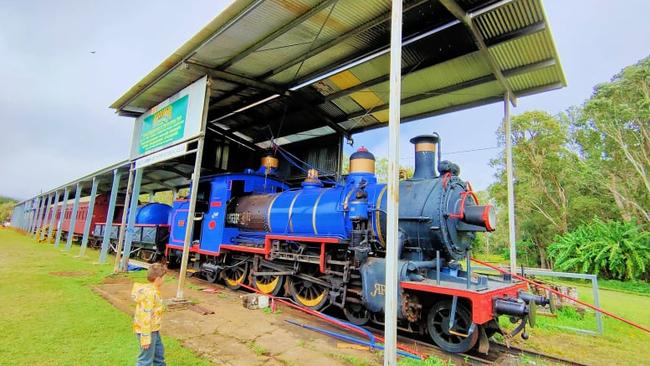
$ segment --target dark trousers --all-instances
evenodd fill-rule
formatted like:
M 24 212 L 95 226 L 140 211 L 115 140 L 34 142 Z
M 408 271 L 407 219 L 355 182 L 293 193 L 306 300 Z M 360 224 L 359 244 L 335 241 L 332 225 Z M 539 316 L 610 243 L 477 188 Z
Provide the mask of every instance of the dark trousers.
M 166 364 L 164 358 L 164 347 L 159 333 L 160 332 L 156 331 L 151 333 L 151 343 L 148 349 L 144 349 L 140 346 L 140 352 L 137 361 L 136 366 L 149 366 L 153 365 L 160 366 L 165 366 Z M 140 334 L 136 333 L 138 341 L 140 345 Z

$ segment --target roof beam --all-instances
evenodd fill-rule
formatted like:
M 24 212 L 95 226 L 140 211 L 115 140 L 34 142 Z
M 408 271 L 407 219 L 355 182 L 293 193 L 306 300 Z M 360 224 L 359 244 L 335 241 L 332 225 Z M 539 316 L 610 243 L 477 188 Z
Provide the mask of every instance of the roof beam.
M 143 185 L 145 185 L 154 183 L 166 188 L 170 189 L 174 189 L 175 187 L 172 186 L 161 181 L 160 180 L 153 177 L 152 177 L 150 172 L 143 172 L 144 177 L 150 181 L 142 184 Z
M 503 43 L 516 38 L 536 33 L 545 29 L 545 24 L 541 22 L 523 28 L 512 31 L 490 39 L 486 40 L 486 44 L 490 46 L 494 46 L 498 44 Z M 337 92 L 325 96 L 325 101 L 331 101 L 368 88 L 368 87 L 379 84 L 388 80 L 390 76 L 387 74 L 370 80 L 365 82 Z M 412 67 L 405 67 L 401 70 L 403 75 L 407 75 L 416 71 L 424 69 L 431 66 L 435 66 L 435 64 L 428 63 L 424 59 L 415 69 Z
M 325 123 L 337 133 L 343 135 L 348 141 L 352 139 L 350 132 L 338 124 L 335 120 L 320 109 L 317 105 L 309 103 L 299 96 L 293 99 L 296 101 L 300 108 L 307 110 L 313 111 L 318 117 L 322 118 Z
M 464 24 L 471 34 L 474 41 L 478 49 L 488 63 L 494 75 L 501 85 L 503 89 L 507 92 L 510 97 L 510 102 L 516 107 L 516 97 L 512 91 L 512 89 L 494 58 L 490 53 L 484 39 L 474 23 L 471 14 L 466 12 L 457 4 L 455 0 L 439 0 L 442 5 L 460 21 Z
M 185 172 L 178 169 L 172 166 L 166 166 L 165 170 L 168 171 L 170 171 L 176 174 L 181 178 L 189 179 L 189 176 L 190 178 L 192 172 Z
M 234 64 L 240 61 L 256 51 L 279 37 L 288 31 L 301 24 L 321 11 L 338 1 L 339 0 L 324 0 L 298 17 L 287 23 L 270 34 L 230 59 L 219 66 L 219 69 L 225 70 Z
M 254 10 L 266 0 L 257 0 L 247 5 L 241 12 L 229 20 L 212 35 L 193 50 L 177 62 L 173 60 L 174 54 L 162 63 L 165 64 L 174 63 L 174 66 L 169 68 L 164 72 L 159 75 L 152 81 L 143 86 L 135 85 L 132 89 L 137 86 L 141 88 L 125 101 L 118 106 L 114 103 L 113 107 L 117 107 L 118 111 L 123 109 L 153 85 L 157 83 L 174 70 L 180 65 L 181 65 L 195 54 L 197 50 L 201 48 L 226 31 L 239 20 Z
M 253 79 L 238 75 L 233 74 L 218 70 L 212 69 L 194 62 L 189 61 L 185 62 L 188 67 L 204 73 L 214 78 L 220 78 L 240 84 L 272 92 L 276 94 L 284 95 L 288 95 L 288 92 L 274 86 Z M 332 128 L 338 133 L 343 134 L 347 139 L 351 138 L 350 133 L 336 123 L 326 114 L 296 93 L 291 93 L 291 98 L 299 105 L 304 108 L 314 110 L 319 117 L 323 118 L 326 124 Z M 245 106 L 230 113 L 235 113 L 240 110 L 242 110 L 247 107 Z M 225 133 L 228 130 L 221 130 Z M 227 137 L 233 137 L 234 135 Z
M 489 47 L 497 44 L 502 43 L 518 38 L 530 35 L 542 31 L 546 29 L 546 24 L 543 22 L 537 22 L 525 27 L 509 32 L 490 38 L 485 40 L 485 44 Z
M 342 35 L 324 43 L 319 46 L 314 48 L 294 59 L 262 75 L 259 79 L 267 79 L 288 69 L 330 48 L 335 45 L 353 37 L 363 33 L 382 24 L 386 23 L 390 20 L 391 14 L 390 9 L 389 11 L 365 23 Z M 420 0 L 412 2 L 411 4 L 405 4 L 403 11 L 407 12 L 421 5 L 429 2 L 431 0 Z
M 437 110 L 403 118 L 401 123 L 405 123 L 432 117 L 440 115 L 482 106 L 493 103 L 502 102 L 504 97 L 501 95 L 489 97 L 474 101 L 452 106 Z M 555 83 L 520 91 L 519 96 L 524 96 L 550 90 L 561 88 L 563 87 L 563 83 Z M 360 127 L 352 130 L 353 133 L 358 133 L 378 128 L 386 127 L 384 124 L 376 124 L 378 125 Z
M 391 50 L 389 45 L 382 46 L 359 54 L 355 54 L 340 60 L 338 60 L 310 74 L 303 76 L 294 83 L 289 89 L 296 90 L 317 82 L 326 78 L 344 71 L 356 66 L 373 60 L 387 54 Z M 413 33 L 402 38 L 402 47 L 406 47 L 412 43 L 428 38 L 457 25 L 461 22 L 457 20 L 453 20 L 431 29 Z
M 503 101 L 503 96 L 501 95 L 483 98 L 482 99 L 465 103 L 451 106 L 434 111 L 424 113 L 417 115 L 402 118 L 401 122 L 405 123 L 454 112 L 482 106 L 489 104 Z M 561 83 L 554 83 L 524 90 L 518 93 L 521 97 L 541 92 L 561 88 L 565 86 Z M 383 123 L 370 126 L 365 126 L 351 129 L 351 133 L 355 134 L 366 131 L 386 127 Z
M 221 79 L 241 85 L 252 87 L 257 89 L 264 90 L 279 94 L 283 94 L 287 91 L 276 86 L 243 76 L 226 72 L 205 66 L 192 61 L 186 61 L 185 65 L 189 68 L 208 75 L 212 78 Z
M 416 95 L 408 97 L 402 99 L 402 104 L 404 105 L 433 97 L 439 95 L 456 92 L 471 87 L 476 86 L 495 81 L 496 78 L 492 73 L 484 76 L 456 84 L 429 91 Z M 548 59 L 504 71 L 503 73 L 506 78 L 511 77 L 553 66 L 556 62 L 555 59 Z M 328 124 L 331 128 L 333 124 L 341 128 L 340 123 L 369 114 L 366 110 L 362 110 L 349 114 L 346 118 L 338 119 L 330 118 Z M 383 104 L 371 109 L 375 112 L 381 111 L 388 108 L 388 104 Z M 267 123 L 271 124 L 277 121 L 282 116 L 278 115 L 267 119 Z M 247 124 L 234 127 L 233 129 L 242 130 L 251 126 Z M 321 110 L 317 107 L 309 106 L 309 110 Z M 356 132 L 352 130 L 344 130 L 351 135 Z M 307 109 L 306 107 L 293 112 L 294 113 Z M 291 130 L 291 133 L 295 133 L 300 132 Z
M 305 111 L 310 111 L 323 121 L 327 126 L 331 128 L 337 133 L 342 135 L 349 140 L 351 139 L 351 133 L 343 127 L 339 125 L 337 121 L 319 108 L 319 102 L 311 102 L 303 98 L 303 97 L 292 92 L 291 99 L 296 104 L 296 109 L 292 110 L 289 114 Z M 254 122 L 240 124 L 232 127 L 232 128 L 229 132 L 241 131 L 258 123 L 257 121 L 252 121 Z M 285 118 L 289 115 L 284 112 L 275 115 L 270 118 L 266 118 L 268 124 L 275 122 L 282 118 Z M 220 118 L 214 119 L 209 122 L 217 121 L 224 118 Z
M 220 96 L 214 96 L 211 98 L 221 101 L 236 95 L 242 92 L 248 88 L 247 86 L 241 86 L 241 85 L 230 91 L 226 92 Z M 235 111 L 246 106 L 250 102 L 246 101 L 245 102 L 239 103 L 235 107 L 231 107 L 223 113 L 225 114 Z M 210 112 L 218 108 L 215 103 L 209 106 L 208 111 Z
M 217 103 L 211 104 L 208 109 L 209 114 L 208 117 L 208 122 L 211 123 L 217 122 L 238 113 L 239 111 L 243 111 L 250 108 L 249 106 L 255 102 L 248 99 L 242 99 L 242 100 L 233 104 L 226 106 L 217 106 Z M 264 100 L 273 96 L 274 95 L 266 93 L 264 94 L 255 95 L 248 98 L 259 97 L 258 101 L 260 100 Z M 214 117 L 213 112 L 218 113 L 218 117 Z
M 207 126 L 207 129 L 232 141 L 253 151 L 260 151 L 261 149 L 253 143 L 242 138 L 234 134 L 235 131 L 228 130 L 214 124 L 210 124 L 212 125 Z
M 496 80 L 496 77 L 492 74 L 487 75 L 460 83 L 448 86 L 405 98 L 402 99 L 402 106 L 411 103 L 441 95 L 455 92 L 464 89 L 488 83 Z M 552 66 L 556 63 L 554 59 L 549 59 L 507 70 L 502 73 L 505 78 L 519 75 Z M 362 110 L 348 115 L 348 120 L 360 117 L 368 113 L 366 112 L 368 111 Z M 373 109 L 375 112 L 384 110 L 388 108 L 388 103 L 374 108 Z

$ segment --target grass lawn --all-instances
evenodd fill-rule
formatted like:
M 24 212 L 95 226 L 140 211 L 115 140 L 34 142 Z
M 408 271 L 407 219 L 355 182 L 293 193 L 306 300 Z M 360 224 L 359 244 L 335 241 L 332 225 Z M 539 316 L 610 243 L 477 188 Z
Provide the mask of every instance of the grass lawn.
M 595 313 L 588 310 L 582 318 L 574 311 L 559 312 L 557 318 L 538 316 L 537 321 L 537 327 L 530 331 L 530 339 L 524 342 L 518 339 L 520 345 L 544 352 L 559 355 L 569 359 L 573 359 L 591 365 L 650 365 L 650 335 L 640 330 L 612 318 L 604 316 L 604 335 L 600 336 L 582 334 L 562 327 L 568 327 L 586 329 L 596 331 Z M 650 296 L 604 289 L 600 288 L 600 304 L 602 308 L 639 324 L 650 327 Z M 591 286 L 573 283 L 569 285 L 577 287 L 580 300 L 593 304 L 593 299 Z M 508 323 L 507 319 L 501 318 L 501 324 Z
M 138 350 L 137 342 L 131 328 L 131 316 L 121 312 L 93 292 L 91 286 L 100 282 L 104 277 L 112 272 L 112 265 L 96 265 L 98 251 L 87 250 L 88 257 L 83 259 L 74 258 L 80 248 L 74 245 L 70 252 L 64 253 L 49 244 L 39 244 L 16 232 L 0 228 L 0 329 L 0 365 L 134 365 Z M 201 359 L 183 347 L 173 338 L 163 337 L 166 349 L 166 357 L 168 365 L 211 365 L 206 361 Z M 79 272 L 71 276 L 60 276 L 52 272 Z
M 517 345 L 579 361 L 592 365 L 650 365 L 650 334 L 644 332 L 612 318 L 604 316 L 604 335 L 598 336 L 583 334 L 567 329 L 567 327 L 597 331 L 594 311 L 588 310 L 583 317 L 568 309 L 569 311 L 559 312 L 557 318 L 538 316 L 536 328 L 529 330 L 530 339 L 526 341 L 516 338 Z M 640 281 L 631 281 L 625 282 L 599 279 L 600 307 L 639 324 L 650 327 L 650 284 Z M 591 281 L 568 281 L 564 279 L 556 279 L 552 281 L 577 288 L 580 300 L 593 304 Z M 495 263 L 507 263 L 507 260 L 496 255 L 477 254 L 477 258 Z M 500 325 L 512 329 L 507 317 L 501 317 Z M 551 280 L 543 276 L 542 280 Z
M 89 250 L 85 259 L 74 258 L 80 248 L 73 245 L 72 252 L 65 253 L 49 244 L 39 244 L 14 231 L 0 229 L 0 333 L 0 365 L 133 365 L 139 348 L 131 329 L 131 316 L 119 311 L 92 291 L 91 287 L 112 272 L 112 265 L 96 265 L 98 251 Z M 650 365 L 650 335 L 610 318 L 604 318 L 605 335 L 601 336 L 584 335 L 558 327 L 568 326 L 595 330 L 594 314 L 588 311 L 583 320 L 570 311 L 553 318 L 538 317 L 538 327 L 532 330 L 528 341 L 516 340 L 522 346 L 580 361 L 592 365 Z M 650 327 L 650 296 L 601 289 L 601 306 L 624 317 Z M 173 338 L 164 337 L 168 365 L 210 365 L 183 347 Z M 591 287 L 571 283 L 578 287 L 580 299 L 592 302 Z M 405 365 L 446 365 L 436 358 L 423 362 L 401 361 Z M 142 278 L 144 273 L 136 273 L 133 277 Z M 55 272 L 73 272 L 68 274 Z

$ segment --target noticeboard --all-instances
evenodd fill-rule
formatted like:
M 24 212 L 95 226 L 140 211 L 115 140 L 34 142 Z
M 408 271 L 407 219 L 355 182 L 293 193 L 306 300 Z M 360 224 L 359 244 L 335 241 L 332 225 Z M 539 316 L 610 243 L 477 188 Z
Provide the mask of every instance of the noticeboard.
M 131 150 L 131 160 L 157 152 L 181 142 L 192 138 L 200 134 L 201 130 L 207 83 L 207 76 L 200 79 L 146 112 L 136 119 L 133 134 Z

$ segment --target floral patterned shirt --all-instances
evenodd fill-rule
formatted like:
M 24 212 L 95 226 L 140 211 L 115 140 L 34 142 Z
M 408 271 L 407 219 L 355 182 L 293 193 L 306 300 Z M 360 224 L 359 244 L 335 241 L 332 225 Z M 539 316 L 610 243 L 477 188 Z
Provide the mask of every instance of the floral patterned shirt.
M 143 283 L 135 283 L 131 295 L 136 304 L 133 327 L 135 333 L 140 334 L 140 342 L 142 346 L 151 344 L 151 332 L 160 331 L 163 308 L 162 298 L 159 291 L 153 283 L 141 284 Z

